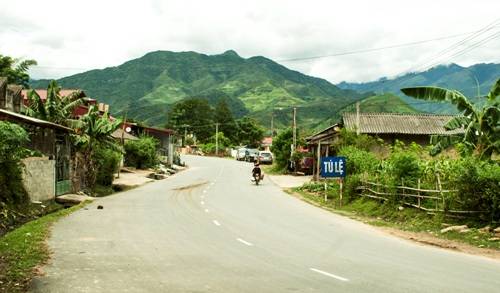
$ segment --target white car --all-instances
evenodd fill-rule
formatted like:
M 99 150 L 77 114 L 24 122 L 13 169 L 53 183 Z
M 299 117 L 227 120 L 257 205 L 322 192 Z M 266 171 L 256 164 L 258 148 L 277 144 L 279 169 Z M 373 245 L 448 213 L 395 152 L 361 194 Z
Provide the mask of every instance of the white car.
M 259 154 L 258 159 L 260 163 L 265 164 L 272 164 L 273 162 L 273 156 L 271 152 L 267 151 L 260 151 Z
M 241 148 L 237 150 L 236 156 L 236 160 L 240 161 L 245 159 L 246 149 L 247 148 Z

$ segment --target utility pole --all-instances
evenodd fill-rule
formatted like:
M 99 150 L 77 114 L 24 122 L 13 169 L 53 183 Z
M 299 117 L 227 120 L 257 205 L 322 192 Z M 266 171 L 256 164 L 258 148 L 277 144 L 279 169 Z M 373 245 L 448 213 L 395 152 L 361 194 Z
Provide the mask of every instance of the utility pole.
M 122 128 L 121 139 L 122 151 L 124 148 L 124 136 L 127 120 L 128 109 L 128 105 L 127 104 L 127 109 L 124 116 L 124 120 L 122 124 Z M 120 178 L 120 170 L 122 166 L 119 166 L 117 174 L 117 178 Z M 122 160 L 121 165 L 124 161 L 124 159 L 122 155 Z
M 184 140 L 183 145 L 186 146 L 187 134 L 187 125 L 184 125 Z
M 293 131 L 293 140 L 292 153 L 295 152 L 297 146 L 297 142 L 296 125 L 296 107 L 294 107 L 293 110 L 293 123 L 292 127 Z
M 358 102 L 360 101 L 356 102 L 356 134 L 359 135 L 360 133 L 360 102 Z
M 216 125 L 216 133 L 215 137 L 216 143 L 216 148 L 215 153 L 217 157 L 218 155 L 218 129 L 219 123 L 214 124 Z
M 271 114 L 271 137 L 275 136 L 274 135 L 274 109 Z

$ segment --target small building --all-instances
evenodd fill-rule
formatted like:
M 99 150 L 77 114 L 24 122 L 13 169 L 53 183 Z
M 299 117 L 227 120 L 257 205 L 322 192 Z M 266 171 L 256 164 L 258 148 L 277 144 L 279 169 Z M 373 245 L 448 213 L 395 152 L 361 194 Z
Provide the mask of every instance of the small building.
M 53 199 L 57 196 L 70 192 L 72 187 L 70 174 L 71 148 L 69 138 L 69 134 L 74 131 L 67 127 L 46 121 L 27 116 L 20 113 L 22 106 L 22 87 L 15 85 L 6 85 L 6 78 L 0 78 L 0 120 L 15 123 L 21 126 L 28 132 L 30 140 L 27 144 L 26 147 L 37 152 L 43 156 L 37 157 L 33 157 L 24 159 L 25 171 L 23 175 L 23 183 L 32 201 L 44 201 Z
M 421 114 L 378 113 L 357 113 L 343 113 L 341 122 L 330 126 L 306 138 L 307 143 L 315 157 L 314 162 L 315 165 L 314 172 L 315 179 L 320 170 L 319 161 L 320 157 L 332 155 L 331 145 L 335 142 L 342 128 L 361 134 L 365 134 L 382 139 L 386 144 L 392 144 L 397 140 L 401 141 L 407 144 L 414 142 L 423 145 L 429 145 L 431 136 L 437 135 L 442 136 L 460 135 L 464 133 L 464 129 L 459 129 L 451 131 L 445 129 L 444 126 L 457 115 Z
M 175 131 L 170 129 L 151 127 L 146 126 L 135 123 L 125 122 L 127 123 L 122 124 L 120 128 L 125 130 L 126 133 L 132 135 L 130 136 L 139 137 L 142 135 L 147 135 L 156 138 L 159 142 L 159 155 L 164 156 L 168 158 L 168 163 L 172 164 L 173 162 L 174 144 L 175 146 L 174 137 Z
M 274 138 L 270 136 L 268 137 L 264 137 L 262 141 L 261 142 L 261 148 L 265 151 L 270 151 L 270 149 L 272 145 L 273 139 Z
M 423 114 L 408 114 L 386 113 L 344 113 L 342 119 L 342 127 L 354 132 L 375 136 L 384 140 L 386 143 L 391 144 L 398 140 L 407 143 L 414 142 L 423 145 L 428 145 L 430 142 L 430 137 L 434 135 L 447 136 L 464 134 L 464 129 L 459 129 L 450 131 L 445 129 L 445 124 L 457 115 Z

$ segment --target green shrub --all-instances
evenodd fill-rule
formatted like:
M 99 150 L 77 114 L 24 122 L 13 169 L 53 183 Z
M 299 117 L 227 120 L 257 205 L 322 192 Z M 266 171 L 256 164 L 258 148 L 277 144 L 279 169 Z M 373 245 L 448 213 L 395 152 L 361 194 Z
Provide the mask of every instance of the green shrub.
M 94 154 L 97 165 L 97 172 L 96 183 L 103 186 L 111 186 L 114 178 L 114 174 L 118 171 L 122 157 L 121 152 L 108 148 L 98 148 Z
M 351 176 L 357 174 L 361 174 L 365 172 L 374 172 L 379 164 L 379 160 L 375 156 L 373 153 L 363 150 L 353 146 L 346 146 L 341 148 L 338 152 L 339 156 L 345 156 L 347 161 L 346 163 L 347 165 L 346 172 L 347 170 L 347 176 Z
M 401 182 L 403 180 L 409 184 L 411 183 L 415 183 L 422 174 L 420 159 L 418 155 L 415 152 L 407 150 L 409 151 L 397 151 L 392 153 L 389 158 L 388 161 L 391 169 L 390 172 L 394 177 L 397 182 Z
M 29 141 L 28 134 L 23 128 L 16 124 L 0 121 L 0 202 L 15 203 L 21 203 L 27 200 L 27 195 L 22 184 L 22 172 L 23 168 L 20 160 L 30 152 L 22 146 Z
M 225 149 L 231 146 L 231 141 L 226 137 L 225 137 L 224 133 L 220 132 L 218 134 L 218 152 L 219 154 L 223 154 L 225 153 Z M 215 154 L 216 150 L 215 137 L 215 135 L 210 138 L 210 142 L 206 143 L 202 145 L 201 146 L 202 151 L 207 154 Z
M 351 202 L 358 197 L 358 192 L 356 188 L 362 185 L 361 180 L 362 175 L 360 174 L 353 174 L 347 176 L 344 181 L 343 192 L 343 200 L 347 203 Z
M 155 166 L 159 163 L 159 159 L 157 153 L 157 149 L 159 142 L 155 138 L 148 136 L 143 136 L 136 140 L 130 140 L 125 143 L 125 165 L 134 167 L 140 169 L 147 168 L 151 168 Z
M 271 150 L 274 156 L 275 162 L 279 169 L 286 169 L 289 164 L 291 152 L 291 146 L 293 142 L 293 133 L 290 128 L 280 132 L 278 136 L 274 138 L 273 143 Z
M 355 147 L 358 149 L 367 151 L 371 150 L 371 148 L 381 144 L 384 141 L 380 142 L 375 138 L 365 134 L 356 134 L 356 132 L 350 131 L 342 127 L 339 137 L 340 139 L 335 142 L 333 146 L 337 149 L 340 149 L 344 147 L 351 146 Z
M 483 211 L 488 212 L 483 216 L 483 220 L 496 221 L 500 221 L 500 166 L 498 163 L 482 161 L 474 157 L 468 157 L 454 161 L 450 166 L 449 172 L 450 184 L 453 189 L 457 189 L 456 193 L 451 194 L 449 199 L 453 202 L 449 203 L 449 209 L 459 209 L 473 211 Z

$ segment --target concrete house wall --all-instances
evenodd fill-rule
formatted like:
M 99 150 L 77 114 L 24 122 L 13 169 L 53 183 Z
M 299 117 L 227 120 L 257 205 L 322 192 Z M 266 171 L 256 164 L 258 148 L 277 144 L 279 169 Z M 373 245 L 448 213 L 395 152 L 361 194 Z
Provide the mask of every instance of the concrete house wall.
M 22 160 L 25 166 L 23 174 L 23 184 L 29 196 L 31 201 L 39 201 L 43 202 L 55 199 L 56 190 L 55 181 L 55 160 L 50 160 L 46 157 L 32 157 Z

